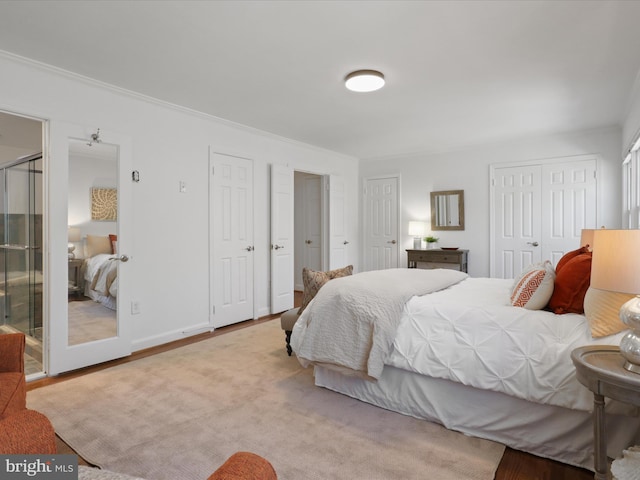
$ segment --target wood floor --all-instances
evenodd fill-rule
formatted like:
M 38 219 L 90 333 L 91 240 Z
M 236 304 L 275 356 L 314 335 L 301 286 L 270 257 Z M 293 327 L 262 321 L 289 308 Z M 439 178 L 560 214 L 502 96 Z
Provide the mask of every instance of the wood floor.
M 589 471 L 507 448 L 496 472 L 495 480 L 589 480 L 593 478 L 593 473 Z M 80 376 L 124 363 L 135 361 L 142 358 L 220 335 L 236 330 L 253 326 L 280 317 L 276 315 L 256 320 L 251 320 L 227 327 L 217 329 L 211 333 L 207 333 L 137 352 L 128 357 L 116 360 L 54 377 L 49 377 L 31 382 L 27 386 L 27 390 L 31 390 Z M 59 453 L 75 453 L 71 448 L 58 438 Z M 87 464 L 80 457 L 79 464 Z M 283 354 L 284 350 L 284 334 L 283 336 Z M 300 300 L 297 295 L 297 305 Z

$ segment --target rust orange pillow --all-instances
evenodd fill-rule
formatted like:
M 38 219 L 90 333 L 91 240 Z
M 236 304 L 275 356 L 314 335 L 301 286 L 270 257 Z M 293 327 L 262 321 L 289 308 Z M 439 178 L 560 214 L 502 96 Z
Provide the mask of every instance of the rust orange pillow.
M 592 254 L 588 252 L 579 254 L 565 262 L 560 270 L 556 269 L 556 278 L 554 284 L 554 291 L 549 301 L 548 308 L 556 314 L 573 313 L 584 314 L 584 300 L 587 290 L 590 285 Z
M 556 274 L 562 269 L 567 262 L 579 255 L 586 253 L 590 253 L 587 247 L 583 246 L 584 247 L 565 253 L 558 262 L 555 268 Z
M 111 252 L 112 254 L 116 254 L 117 252 L 117 235 L 113 234 L 109 234 L 109 238 L 111 245 Z

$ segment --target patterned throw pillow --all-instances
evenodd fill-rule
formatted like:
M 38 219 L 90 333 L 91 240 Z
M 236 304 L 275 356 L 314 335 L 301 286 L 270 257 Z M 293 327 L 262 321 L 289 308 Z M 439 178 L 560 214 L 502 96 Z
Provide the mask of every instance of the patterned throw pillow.
M 534 265 L 524 271 L 514 284 L 511 296 L 511 305 L 521 307 L 531 310 L 540 310 L 546 306 L 553 293 L 555 277 L 555 272 L 552 265 L 548 260 L 542 263 Z
M 304 289 L 302 303 L 298 311 L 298 315 L 300 315 L 315 296 L 322 286 L 331 279 L 352 275 L 353 271 L 353 264 L 339 269 L 333 270 L 325 272 L 321 271 L 315 271 L 304 267 L 302 273 Z

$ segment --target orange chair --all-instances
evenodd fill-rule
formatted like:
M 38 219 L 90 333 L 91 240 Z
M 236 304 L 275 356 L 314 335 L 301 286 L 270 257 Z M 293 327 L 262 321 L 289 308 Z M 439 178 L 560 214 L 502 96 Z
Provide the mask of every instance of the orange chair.
M 256 454 L 248 452 L 238 452 L 234 454 L 207 479 L 210 480 L 277 480 L 277 476 L 272 464 L 262 457 Z
M 26 383 L 24 369 L 25 336 L 21 333 L 0 335 L 0 454 L 55 454 L 56 450 L 55 432 L 51 423 L 46 416 L 38 412 L 26 408 Z

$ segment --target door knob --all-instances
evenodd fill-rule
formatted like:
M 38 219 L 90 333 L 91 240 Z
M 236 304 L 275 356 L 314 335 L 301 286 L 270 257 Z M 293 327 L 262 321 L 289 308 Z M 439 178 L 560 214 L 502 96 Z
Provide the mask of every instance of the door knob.
M 306 240 L 305 243 L 308 244 L 312 244 L 312 241 L 310 240 Z
M 526 243 L 535 247 L 539 246 L 539 243 L 536 241 L 532 242 L 528 242 Z
M 129 259 L 129 256 L 123 254 L 118 257 L 113 258 L 114 260 L 124 262 L 122 263 L 126 263 Z
M 388 243 L 395 244 L 397 243 L 396 240 L 392 240 L 390 241 L 386 242 Z
M 253 246 L 249 246 L 245 248 L 247 249 L 246 250 L 250 252 L 254 250 L 254 247 Z
M 275 246 L 274 244 L 274 249 L 276 250 L 285 248 L 286 247 L 282 246 L 276 244 Z
M 345 240 L 343 243 L 345 245 L 349 244 L 349 242 Z

